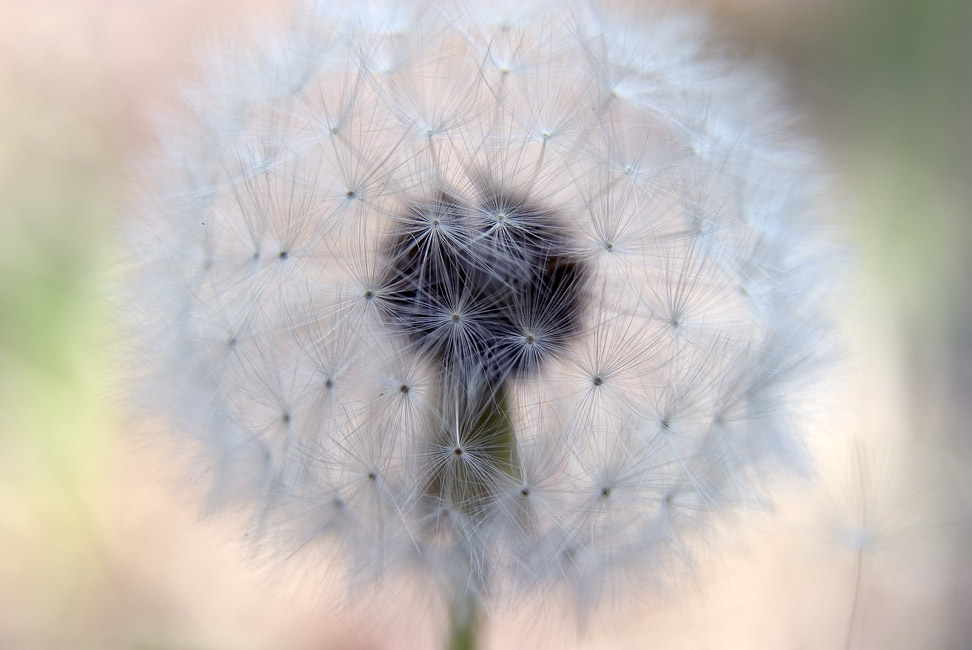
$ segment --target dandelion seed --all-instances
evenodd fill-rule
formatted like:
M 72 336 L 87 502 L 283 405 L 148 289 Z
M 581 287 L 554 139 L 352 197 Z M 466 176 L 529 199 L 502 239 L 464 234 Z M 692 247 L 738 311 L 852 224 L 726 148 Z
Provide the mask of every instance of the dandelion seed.
M 816 214 L 819 191 L 814 156 L 786 135 L 789 119 L 769 98 L 756 114 L 744 98 L 773 94 L 741 71 L 703 56 L 701 24 L 662 14 L 626 21 L 585 2 L 367 3 L 358 8 L 300 1 L 292 26 L 266 35 L 255 52 L 236 52 L 191 99 L 196 115 L 146 168 L 154 191 L 129 231 L 136 272 L 130 304 L 147 407 L 198 440 L 217 458 L 219 493 L 251 506 L 262 530 L 275 530 L 295 548 L 329 547 L 351 576 L 393 577 L 418 563 L 441 584 L 455 625 L 472 626 L 482 608 L 557 592 L 596 602 L 685 555 L 682 543 L 708 514 L 763 495 L 760 477 L 803 465 L 797 408 L 818 361 L 830 257 Z

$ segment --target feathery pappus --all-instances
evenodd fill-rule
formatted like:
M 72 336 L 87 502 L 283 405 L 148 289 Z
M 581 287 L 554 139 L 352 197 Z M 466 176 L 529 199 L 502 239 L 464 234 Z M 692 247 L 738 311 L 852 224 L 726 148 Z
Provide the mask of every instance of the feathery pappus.
M 351 581 L 416 571 L 483 604 L 558 591 L 587 603 L 628 596 L 677 564 L 708 517 L 735 505 L 761 501 L 769 478 L 805 466 L 801 404 L 822 363 L 832 254 L 821 216 L 824 184 L 812 146 L 793 133 L 793 120 L 773 85 L 754 70 L 707 55 L 705 22 L 670 11 L 645 10 L 636 19 L 590 2 L 404 2 L 297 2 L 291 23 L 261 26 L 244 49 L 215 54 L 203 82 L 185 93 L 189 117 L 165 123 L 159 154 L 144 164 L 145 196 L 127 224 L 132 296 L 127 298 L 137 406 L 193 441 L 218 502 L 245 509 L 281 550 L 326 548 Z

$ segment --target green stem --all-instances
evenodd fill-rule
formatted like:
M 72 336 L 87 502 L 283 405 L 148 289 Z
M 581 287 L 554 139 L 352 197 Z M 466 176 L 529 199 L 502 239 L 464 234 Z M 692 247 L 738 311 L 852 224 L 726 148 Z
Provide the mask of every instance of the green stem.
M 476 635 L 479 612 L 475 595 L 471 593 L 456 593 L 450 608 L 450 626 L 447 650 L 474 650 L 477 646 Z
M 497 482 L 490 479 L 490 474 L 498 478 L 504 476 L 518 479 L 520 475 L 515 439 L 505 385 L 494 389 L 485 389 L 479 394 L 452 397 L 442 389 L 449 426 L 458 426 L 460 430 L 439 429 L 440 444 L 446 455 L 458 437 L 459 442 L 455 449 L 456 459 L 445 466 L 441 472 L 434 476 L 427 490 L 448 502 L 455 510 L 472 519 L 482 516 L 494 496 L 493 491 Z M 447 399 L 453 399 L 453 407 L 457 412 L 453 420 Z M 476 462 L 463 461 L 458 458 L 468 453 Z
M 506 385 L 491 387 L 485 384 L 477 394 L 445 384 L 444 378 L 438 386 L 445 412 L 454 414 L 438 432 L 441 447 L 446 455 L 455 454 L 455 458 L 444 466 L 433 478 L 428 488 L 428 493 L 446 501 L 457 512 L 474 521 L 484 516 L 492 500 L 500 477 L 519 478 L 520 474 Z M 481 613 L 479 600 L 483 576 L 464 575 L 459 571 L 461 578 L 454 587 L 449 608 L 448 650 L 475 650 Z M 471 588 L 469 582 L 471 577 L 478 583 Z M 467 569 L 471 570 L 471 561 L 467 556 Z M 467 453 L 474 462 L 463 459 Z

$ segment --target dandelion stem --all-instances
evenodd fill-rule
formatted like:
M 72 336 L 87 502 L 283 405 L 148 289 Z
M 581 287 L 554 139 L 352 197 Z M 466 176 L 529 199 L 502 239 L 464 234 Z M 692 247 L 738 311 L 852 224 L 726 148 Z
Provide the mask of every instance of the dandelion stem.
M 520 474 L 516 451 L 516 442 L 505 385 L 492 386 L 487 382 L 472 381 L 473 389 L 466 380 L 463 386 L 456 385 L 456 373 L 444 371 L 440 379 L 440 393 L 444 402 L 453 413 L 453 423 L 440 431 L 446 455 L 450 459 L 433 478 L 429 493 L 437 496 L 451 508 L 472 521 L 480 519 L 496 495 L 496 489 L 502 477 L 518 478 Z M 479 598 L 483 592 L 486 576 L 471 571 L 462 577 L 453 591 L 449 617 L 448 650 L 475 650 L 480 613 Z M 467 549 L 467 564 L 473 566 Z
M 475 594 L 468 593 L 456 593 L 450 608 L 450 626 L 447 650 L 473 650 L 477 647 L 476 638 L 476 632 L 478 620 L 478 605 Z
M 442 378 L 440 386 L 446 417 L 442 419 L 443 428 L 439 431 L 437 444 L 447 460 L 433 476 L 428 491 L 430 495 L 437 496 L 452 509 L 471 519 L 476 519 L 484 513 L 494 498 L 497 485 L 506 478 L 518 479 L 520 474 L 517 458 L 515 432 L 510 418 L 506 386 L 492 387 L 485 383 L 473 389 Z

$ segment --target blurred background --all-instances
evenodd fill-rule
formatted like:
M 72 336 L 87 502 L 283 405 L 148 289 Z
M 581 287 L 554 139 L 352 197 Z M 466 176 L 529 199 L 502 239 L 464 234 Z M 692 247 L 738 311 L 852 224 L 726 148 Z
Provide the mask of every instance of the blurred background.
M 847 338 L 846 378 L 829 387 L 842 395 L 835 428 L 822 449 L 817 486 L 782 502 L 728 561 L 713 562 L 685 595 L 662 597 L 641 620 L 557 642 L 584 647 L 835 649 L 839 648 L 972 648 L 972 186 L 972 4 L 965 0 L 709 0 L 703 3 L 736 53 L 772 63 L 785 79 L 808 132 L 820 141 L 835 179 L 833 202 L 852 255 L 843 324 Z M 419 647 L 392 635 L 364 608 L 338 612 L 310 590 L 267 589 L 266 576 L 243 554 L 226 547 L 226 531 L 201 519 L 196 508 L 158 470 L 165 458 L 142 446 L 113 400 L 112 320 L 103 300 L 112 280 L 131 159 L 153 146 L 152 110 L 170 100 L 192 64 L 192 43 L 270 2 L 72 0 L 0 1 L 0 648 L 314 649 Z M 548 632 L 515 616 L 490 627 L 485 647 L 528 648 Z M 415 629 L 426 644 L 435 631 Z

